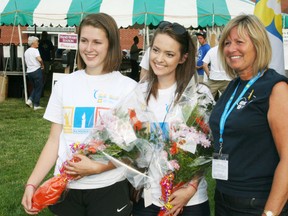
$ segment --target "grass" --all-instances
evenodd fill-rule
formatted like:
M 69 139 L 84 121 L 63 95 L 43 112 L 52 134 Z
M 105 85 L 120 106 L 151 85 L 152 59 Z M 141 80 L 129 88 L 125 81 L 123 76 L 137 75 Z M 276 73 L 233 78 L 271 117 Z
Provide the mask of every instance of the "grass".
M 0 145 L 2 150 L 0 156 L 0 168 L 1 172 L 0 185 L 0 192 L 1 196 L 0 201 L 0 216 L 15 216 L 28 215 L 24 212 L 21 201 L 24 190 L 24 186 L 36 162 L 48 136 L 50 127 L 50 123 L 42 118 L 44 110 L 38 110 L 36 111 L 26 106 L 23 99 L 8 98 L 4 102 L 0 103 Z M 45 210 L 38 215 L 43 216 L 53 215 L 47 210 Z M 48 96 L 41 99 L 41 105 L 46 105 L 48 100 Z
M 24 190 L 24 186 L 31 172 L 48 137 L 50 127 L 50 123 L 42 118 L 45 110 L 39 110 L 35 111 L 25 105 L 23 98 L 7 98 L 5 101 L 0 103 L 0 145 L 1 149 L 0 158 L 0 168 L 1 172 L 0 185 L 0 216 L 23 216 L 27 215 L 23 209 L 21 201 Z M 214 208 L 213 198 L 215 182 L 211 177 L 211 172 L 207 172 L 208 191 L 210 202 L 211 212 Z M 41 106 L 46 106 L 47 104 L 49 93 L 45 92 L 45 96 L 41 98 Z M 40 216 L 49 216 L 54 215 L 46 209 L 38 214 Z M 47 178 L 51 177 L 53 173 L 50 173 Z

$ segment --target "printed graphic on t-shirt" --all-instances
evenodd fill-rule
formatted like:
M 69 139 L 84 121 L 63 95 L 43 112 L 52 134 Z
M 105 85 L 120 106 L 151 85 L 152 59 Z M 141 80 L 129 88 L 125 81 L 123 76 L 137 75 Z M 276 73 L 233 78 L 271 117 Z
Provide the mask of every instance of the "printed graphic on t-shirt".
M 243 109 L 246 105 L 250 103 L 255 99 L 256 99 L 256 96 L 254 94 L 254 89 L 252 89 L 249 93 L 247 97 L 240 98 L 242 99 L 238 102 L 237 107 L 238 111 L 240 109 Z
M 64 107 L 64 126 L 63 124 L 64 129 L 64 133 L 82 134 L 87 133 L 96 125 L 96 123 L 100 121 L 100 118 L 103 113 L 104 112 L 108 110 L 110 108 L 100 107 Z
M 203 59 L 203 52 L 200 48 L 200 50 L 198 50 L 198 61 Z
M 88 128 L 88 129 L 93 127 L 94 123 L 95 107 L 76 107 L 75 109 L 74 116 L 74 120 L 73 124 L 74 132 L 75 134 L 75 130 L 80 129 L 79 132 L 82 131 L 85 133 L 86 132 L 88 132 L 84 130 Z
M 162 132 L 162 138 L 167 141 L 168 141 L 170 137 L 169 130 L 169 123 L 167 122 L 159 122 Z
M 104 92 L 99 91 L 95 89 L 94 92 L 94 98 L 96 99 L 97 103 L 101 103 L 114 104 L 116 100 L 117 102 L 118 98 L 118 97 L 111 95 L 113 94 L 108 94 Z
M 109 110 L 109 108 L 101 107 L 96 107 L 95 121 L 95 125 L 99 124 L 101 120 L 101 118 L 105 112 Z
M 73 122 L 72 118 L 73 120 L 74 112 L 74 107 L 64 107 L 63 111 L 64 113 L 63 112 L 64 120 L 64 126 L 63 124 L 64 133 L 72 133 Z

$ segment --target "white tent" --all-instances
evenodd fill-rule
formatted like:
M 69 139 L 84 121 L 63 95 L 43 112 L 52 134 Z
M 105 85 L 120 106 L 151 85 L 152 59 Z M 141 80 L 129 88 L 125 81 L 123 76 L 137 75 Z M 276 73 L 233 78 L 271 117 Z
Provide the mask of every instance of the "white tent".
M 248 0 L 203 0 L 199 1 L 191 0 L 114 0 L 95 0 L 91 1 L 83 0 L 31 0 L 27 1 L 19 0 L 0 0 L 0 25 L 19 25 L 56 26 L 77 26 L 85 15 L 91 13 L 104 12 L 112 15 L 115 19 L 119 27 L 125 27 L 137 24 L 156 25 L 162 20 L 166 20 L 180 23 L 186 27 L 203 27 L 215 25 L 221 26 L 226 24 L 233 17 L 242 13 L 253 13 L 254 7 L 254 3 Z
M 253 14 L 254 8 L 254 3 L 248 0 L 200 0 L 198 1 L 192 0 L 104 0 L 31 0 L 27 1 L 23 0 L 0 0 L 0 25 L 11 25 L 18 26 L 20 42 L 22 48 L 20 25 L 51 26 L 78 26 L 85 15 L 92 13 L 104 12 L 111 15 L 116 20 L 118 27 L 139 26 L 144 27 L 153 26 L 157 26 L 160 21 L 165 20 L 173 22 L 177 22 L 187 27 L 206 27 L 223 26 L 232 18 L 242 13 Z M 22 66 L 25 91 L 25 99 L 27 99 L 26 82 L 24 67 Z M 148 36 L 145 41 L 149 41 Z M 22 59 L 22 65 L 24 65 L 23 58 Z

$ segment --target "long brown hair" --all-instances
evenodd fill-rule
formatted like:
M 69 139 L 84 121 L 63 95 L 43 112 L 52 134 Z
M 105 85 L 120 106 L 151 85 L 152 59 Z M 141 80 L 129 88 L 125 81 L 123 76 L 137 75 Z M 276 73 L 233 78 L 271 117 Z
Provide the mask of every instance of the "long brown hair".
M 101 29 L 104 31 L 107 37 L 109 44 L 107 55 L 104 61 L 103 72 L 106 73 L 119 70 L 121 64 L 122 58 L 122 54 L 120 44 L 120 40 L 119 31 L 117 25 L 115 21 L 110 15 L 103 13 L 98 13 L 96 14 L 90 14 L 88 15 L 81 21 L 78 33 L 78 40 L 80 40 L 81 32 L 83 26 L 90 26 Z M 77 65 L 78 69 L 85 69 L 86 65 L 78 51 L 77 56 Z M 79 47 L 79 42 L 78 44 L 78 49 Z
M 185 55 L 187 55 L 186 61 L 182 64 L 178 64 L 176 68 L 176 79 L 177 87 L 175 93 L 177 96 L 175 102 L 177 102 L 191 79 L 195 72 L 195 47 L 191 37 L 188 32 L 184 27 L 177 23 L 164 22 L 168 24 L 163 28 L 162 28 L 160 23 L 154 34 L 154 36 L 151 43 L 151 47 L 153 47 L 154 41 L 158 34 L 165 34 L 169 36 L 179 43 L 180 45 L 181 59 Z M 148 94 L 147 101 L 147 104 L 152 94 L 156 99 L 158 95 L 158 79 L 151 67 L 149 67 L 148 78 L 148 85 L 152 88 Z M 152 49 L 149 50 L 152 52 Z

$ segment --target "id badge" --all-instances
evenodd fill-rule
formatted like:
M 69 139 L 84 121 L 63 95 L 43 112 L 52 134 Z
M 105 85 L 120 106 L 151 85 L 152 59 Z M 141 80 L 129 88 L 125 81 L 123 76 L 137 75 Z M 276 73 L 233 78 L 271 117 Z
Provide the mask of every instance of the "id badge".
M 228 180 L 228 160 L 229 156 L 230 155 L 226 154 L 213 153 L 212 166 L 212 178 L 222 180 Z

